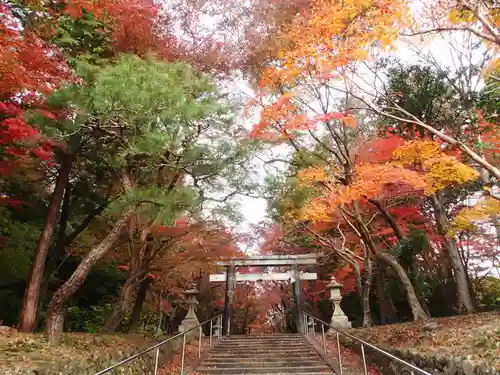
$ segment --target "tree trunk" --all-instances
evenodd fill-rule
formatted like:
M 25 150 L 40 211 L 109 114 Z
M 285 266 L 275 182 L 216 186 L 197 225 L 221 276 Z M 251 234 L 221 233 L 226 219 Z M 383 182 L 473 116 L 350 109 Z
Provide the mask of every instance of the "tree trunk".
M 447 236 L 447 232 L 449 228 L 449 222 L 444 209 L 441 195 L 439 192 L 431 197 L 438 232 L 444 237 L 444 247 L 447 251 L 451 266 L 452 267 L 457 288 L 458 306 L 458 311 L 462 313 L 470 313 L 474 312 L 474 307 L 468 285 L 467 280 L 467 276 L 459 254 L 458 248 L 454 239 Z
M 356 222 L 362 239 L 365 244 L 375 257 L 393 268 L 401 282 L 407 294 L 407 300 L 410 306 L 414 320 L 427 320 L 428 318 L 419 302 L 413 286 L 405 270 L 391 254 L 381 251 L 377 251 L 376 245 L 371 237 L 367 227 L 360 216 L 359 211 L 356 206 Z
M 55 246 L 53 251 L 49 255 L 49 259 L 56 260 L 64 254 L 66 245 L 66 234 L 67 226 L 70 215 L 71 195 L 72 191 L 70 182 L 68 184 L 65 191 L 61 212 L 61 213 Z
M 128 329 L 128 332 L 132 332 L 135 331 L 140 320 L 140 317 L 142 310 L 147 294 L 147 293 L 151 280 L 149 277 L 142 281 L 139 287 L 132 312 Z
M 394 323 L 398 321 L 397 316 L 396 310 L 389 294 L 388 296 L 385 289 L 385 280 L 383 268 L 379 266 L 376 272 L 377 295 L 378 297 L 380 317 L 380 324 L 390 324 Z
M 390 225 L 399 241 L 404 240 L 404 235 L 396 221 L 389 212 L 386 207 L 381 201 L 369 199 L 369 203 L 370 202 L 376 206 L 383 216 L 386 222 Z M 431 316 L 426 306 L 425 299 L 420 291 L 418 291 L 420 305 L 427 316 Z M 405 274 L 408 275 L 409 270 L 405 270 Z
M 107 318 L 103 328 L 103 330 L 108 332 L 112 332 L 116 331 L 123 319 L 132 301 L 133 295 L 138 286 L 140 277 L 136 274 L 130 277 L 125 283 L 121 289 L 119 298 L 117 302 L 114 306 L 113 310 L 108 318 Z
M 70 277 L 53 295 L 48 308 L 47 331 L 50 344 L 58 344 L 60 340 L 63 329 L 64 319 L 66 311 L 66 304 L 69 298 L 76 292 L 86 279 L 91 270 L 114 245 L 117 241 L 121 233 L 134 213 L 135 213 L 137 208 L 134 204 L 133 206 L 128 207 L 105 238 L 84 257 L 76 269 Z
M 370 295 L 372 280 L 372 267 L 369 252 L 364 245 L 364 256 L 365 278 L 362 291 L 363 320 L 363 327 L 367 328 L 372 326 L 373 324 L 371 313 L 370 299 Z
M 26 290 L 24 296 L 23 304 L 20 315 L 19 331 L 23 332 L 32 332 L 36 323 L 40 294 L 41 283 L 44 275 L 45 265 L 49 247 L 56 223 L 64 193 L 69 181 L 70 174 L 74 158 L 73 154 L 65 154 L 63 157 L 56 185 L 53 193 L 51 199 L 47 214 L 35 251 L 35 257 L 32 266 Z
M 47 301 L 49 286 L 52 275 L 56 270 L 57 261 L 64 253 L 65 244 L 64 246 L 65 234 L 70 214 L 71 188 L 71 184 L 68 183 L 65 190 L 62 206 L 55 246 L 49 249 L 45 267 L 44 275 L 40 287 L 39 309 L 40 311 Z M 37 314 L 35 325 L 35 329 L 39 327 L 40 314 Z
M 411 282 L 404 269 L 391 254 L 383 252 L 377 252 L 376 257 L 381 261 L 393 268 L 404 288 L 406 292 L 408 302 L 410 306 L 414 320 L 427 320 L 428 318 L 419 301 L 414 288 Z
M 363 303 L 363 327 L 368 328 L 366 327 L 370 327 L 374 324 L 373 323 L 371 315 L 370 298 L 371 285 L 372 279 L 371 271 L 370 273 L 367 277 L 364 284 L 363 285 L 362 297 Z

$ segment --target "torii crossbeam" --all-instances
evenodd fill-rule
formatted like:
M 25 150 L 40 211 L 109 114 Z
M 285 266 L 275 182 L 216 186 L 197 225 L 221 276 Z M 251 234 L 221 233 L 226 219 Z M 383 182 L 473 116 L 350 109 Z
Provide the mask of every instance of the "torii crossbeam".
M 317 264 L 317 258 L 322 257 L 324 253 L 314 253 L 310 254 L 256 256 L 245 258 L 234 258 L 217 261 L 217 265 L 226 267 L 226 273 L 210 275 L 210 282 L 217 282 L 225 281 L 226 285 L 224 306 L 223 329 L 223 334 L 228 335 L 230 331 L 234 293 L 237 281 L 263 281 L 267 280 L 284 281 L 292 281 L 294 286 L 294 293 L 297 316 L 296 324 L 299 332 L 303 332 L 303 322 L 300 318 L 302 310 L 300 280 L 313 280 L 317 279 L 316 273 L 303 273 L 299 272 L 299 265 L 312 265 Z M 276 273 L 270 272 L 264 273 L 236 274 L 236 267 L 255 267 L 292 266 L 294 271 L 286 273 Z

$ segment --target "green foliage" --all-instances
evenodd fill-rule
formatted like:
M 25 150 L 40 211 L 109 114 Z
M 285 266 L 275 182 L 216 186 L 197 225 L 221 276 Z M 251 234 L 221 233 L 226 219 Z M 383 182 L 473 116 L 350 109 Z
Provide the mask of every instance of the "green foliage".
M 281 175 L 282 176 L 272 176 L 266 178 L 266 194 L 269 198 L 268 211 L 271 217 L 279 222 L 287 222 L 287 215 L 293 214 L 297 210 L 303 207 L 308 201 L 314 191 L 313 187 L 301 185 L 299 180 L 294 176 L 289 177 Z
M 3 206 L 0 210 L 0 231 L 2 238 L 2 248 L 0 252 L 0 284 L 9 283 L 27 279 L 29 275 L 33 252 L 37 242 L 41 226 L 41 222 L 27 222 L 16 220 L 8 209 Z
M 22 294 L 30 272 L 30 266 L 32 261 L 40 230 L 42 224 L 40 220 L 30 220 L 26 221 L 19 217 L 15 217 L 11 211 L 4 207 L 0 207 L 0 306 L 2 306 L 0 313 L 0 319 L 4 325 L 15 325 L 18 321 L 18 312 L 21 306 L 22 300 Z
M 478 308 L 483 311 L 498 311 L 500 308 L 500 279 L 496 277 L 490 276 L 486 276 L 476 287 L 477 298 L 478 304 Z
M 399 241 L 392 249 L 393 253 L 396 257 L 401 265 L 405 268 L 410 268 L 415 261 L 415 257 L 429 246 L 429 243 L 426 235 L 424 231 L 417 230 L 410 232 L 408 236 Z
M 107 316 L 112 312 L 112 304 L 104 304 L 104 305 L 92 306 L 89 308 L 82 308 L 75 306 L 68 308 L 67 316 L 66 329 L 71 332 L 78 332 L 97 333 L 103 326 Z
M 67 16 L 63 16 L 59 18 L 59 22 L 52 38 L 52 43 L 59 47 L 64 54 L 68 57 L 68 62 L 70 66 L 75 67 L 81 64 L 91 64 L 95 65 L 104 64 L 109 58 L 113 56 L 111 35 L 111 31 L 109 27 L 95 18 L 92 13 L 82 9 L 82 16 L 78 18 Z
M 437 71 L 434 67 L 418 65 L 404 65 L 398 61 L 386 60 L 388 82 L 387 89 L 388 93 L 386 98 L 381 99 L 378 104 L 383 107 L 389 113 L 399 114 L 390 108 L 394 103 L 433 127 L 440 130 L 444 128 L 451 130 L 455 136 L 463 138 L 464 134 L 460 127 L 465 123 L 471 123 L 475 122 L 474 104 L 477 98 L 471 92 L 465 97 L 455 89 L 459 78 L 453 78 L 448 71 Z M 389 126 L 397 128 L 399 135 L 407 129 L 412 129 L 409 123 L 396 122 L 392 119 L 385 118 L 381 120 L 387 128 Z M 425 135 L 423 129 L 415 127 L 412 131 Z
M 500 74 L 500 68 L 495 71 L 491 72 L 490 76 L 486 77 L 485 86 L 479 94 L 478 104 L 478 108 L 487 121 L 498 124 L 500 116 L 500 82 L 498 78 Z
M 77 332 L 96 333 L 102 330 L 104 323 L 114 307 L 110 302 L 105 304 L 95 305 L 88 307 L 73 306 L 68 308 L 66 326 L 66 330 L 70 332 Z M 121 332 L 126 332 L 129 322 L 130 314 L 126 314 L 118 329 Z
M 176 63 L 168 64 L 151 59 L 145 60 L 132 56 L 126 55 L 120 58 L 116 65 L 107 67 L 100 71 L 92 88 L 88 92 L 87 103 L 92 106 L 93 114 L 104 120 L 118 116 L 127 123 L 131 130 L 138 130 L 145 126 L 151 127 L 155 125 L 158 130 L 166 130 L 175 135 L 181 131 L 179 125 L 187 122 L 205 119 L 209 115 L 222 115 L 224 112 L 216 96 L 212 94 L 216 88 L 209 82 L 207 77 L 198 75 L 190 66 L 183 63 Z M 80 90 L 87 91 L 86 87 Z

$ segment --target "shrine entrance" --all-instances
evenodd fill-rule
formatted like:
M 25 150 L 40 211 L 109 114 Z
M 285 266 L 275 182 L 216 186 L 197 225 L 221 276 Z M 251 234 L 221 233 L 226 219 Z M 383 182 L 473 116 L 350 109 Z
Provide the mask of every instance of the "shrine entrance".
M 210 282 L 226 282 L 224 306 L 223 319 L 223 335 L 228 336 L 231 330 L 231 323 L 234 295 L 237 282 L 244 282 L 251 281 L 255 282 L 264 281 L 290 281 L 293 287 L 293 293 L 296 311 L 296 315 L 295 319 L 298 332 L 304 333 L 305 329 L 302 317 L 303 303 L 301 293 L 301 280 L 317 280 L 317 274 L 300 272 L 300 265 L 313 265 L 317 264 L 317 258 L 323 256 L 323 253 L 312 253 L 314 254 L 284 255 L 256 256 L 245 258 L 234 258 L 226 260 L 216 261 L 217 265 L 226 267 L 226 272 L 221 274 L 214 274 L 210 275 Z M 244 267 L 281 267 L 288 266 L 292 269 L 287 272 L 280 272 L 238 273 L 236 269 Z

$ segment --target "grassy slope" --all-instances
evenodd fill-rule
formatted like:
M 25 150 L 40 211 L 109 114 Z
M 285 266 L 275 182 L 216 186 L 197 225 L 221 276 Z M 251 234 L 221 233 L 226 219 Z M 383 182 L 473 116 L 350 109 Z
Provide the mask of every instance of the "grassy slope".
M 3 373 L 1 368 L 32 368 L 45 363 L 71 361 L 79 360 L 84 361 L 89 360 L 96 355 L 102 356 L 106 353 L 116 352 L 118 350 L 125 351 L 130 350 L 133 352 L 139 351 L 141 347 L 153 343 L 153 341 L 141 335 L 109 335 L 74 333 L 70 333 L 64 334 L 61 345 L 55 346 L 50 346 L 45 337 L 41 334 L 24 334 L 11 330 L 0 332 L 0 373 Z
M 438 353 L 442 356 L 468 357 L 474 360 L 481 360 L 487 362 L 493 366 L 500 369 L 500 312 L 496 312 L 432 319 L 438 325 L 436 329 L 424 332 L 422 323 L 406 323 L 351 330 L 350 333 L 376 345 L 400 348 L 411 348 L 421 353 Z

